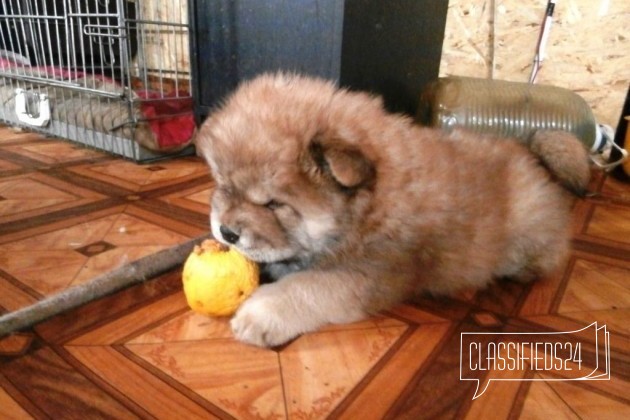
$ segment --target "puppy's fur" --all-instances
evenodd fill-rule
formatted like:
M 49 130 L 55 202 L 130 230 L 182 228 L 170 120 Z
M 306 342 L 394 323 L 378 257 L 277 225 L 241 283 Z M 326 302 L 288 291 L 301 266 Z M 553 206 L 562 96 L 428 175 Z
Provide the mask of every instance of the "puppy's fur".
M 422 291 L 444 295 L 466 288 L 483 288 L 496 277 L 510 277 L 524 282 L 550 272 L 560 265 L 568 250 L 568 221 L 572 197 L 557 181 L 576 191 L 584 191 L 590 174 L 585 148 L 572 136 L 561 133 L 541 133 L 532 139 L 531 151 L 516 141 L 499 140 L 457 131 L 450 134 L 416 126 L 406 117 L 386 113 L 379 98 L 338 89 L 330 82 L 293 75 L 264 75 L 242 85 L 203 125 L 196 140 L 198 148 L 207 161 L 217 184 L 212 199 L 211 224 L 214 237 L 237 247 L 242 253 L 263 264 L 277 282 L 261 286 L 241 307 L 230 323 L 237 339 L 260 346 L 275 346 L 328 323 L 354 322 Z

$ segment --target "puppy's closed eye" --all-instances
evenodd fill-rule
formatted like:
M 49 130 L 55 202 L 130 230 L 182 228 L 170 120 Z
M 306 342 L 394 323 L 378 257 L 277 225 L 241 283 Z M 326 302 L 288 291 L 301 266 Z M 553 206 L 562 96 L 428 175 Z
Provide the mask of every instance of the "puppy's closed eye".
M 274 200 L 272 199 L 265 203 L 264 206 L 265 207 L 271 210 L 275 210 L 280 208 L 284 206 L 284 204 L 276 200 Z

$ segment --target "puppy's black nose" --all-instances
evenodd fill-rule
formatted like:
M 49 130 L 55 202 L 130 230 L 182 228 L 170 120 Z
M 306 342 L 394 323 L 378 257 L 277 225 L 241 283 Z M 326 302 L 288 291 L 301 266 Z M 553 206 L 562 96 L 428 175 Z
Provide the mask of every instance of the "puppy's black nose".
M 231 244 L 235 244 L 239 239 L 239 234 L 238 234 L 230 229 L 224 225 L 220 225 L 220 232 L 222 236 L 225 240 L 226 241 Z

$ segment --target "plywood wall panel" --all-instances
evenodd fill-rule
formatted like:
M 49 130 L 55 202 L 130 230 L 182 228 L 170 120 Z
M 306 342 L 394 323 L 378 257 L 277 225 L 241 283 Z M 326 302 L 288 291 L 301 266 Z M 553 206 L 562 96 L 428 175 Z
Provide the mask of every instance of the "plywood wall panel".
M 555 85 L 573 90 L 586 99 L 600 123 L 616 126 L 630 80 L 630 0 L 556 0 L 554 19 L 547 46 L 547 56 L 537 78 L 537 83 Z M 457 75 L 477 77 L 487 77 L 515 81 L 528 81 L 541 23 L 548 0 L 450 0 L 448 12 L 440 75 Z M 492 51 L 494 45 L 494 61 Z

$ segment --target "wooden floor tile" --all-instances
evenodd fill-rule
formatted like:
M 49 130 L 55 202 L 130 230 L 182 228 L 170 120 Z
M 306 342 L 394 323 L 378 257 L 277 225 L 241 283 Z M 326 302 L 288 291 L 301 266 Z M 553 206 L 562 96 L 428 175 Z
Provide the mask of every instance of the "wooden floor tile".
M 607 263 L 577 259 L 571 271 L 562 299 L 558 308 L 559 313 L 625 308 L 630 307 L 630 266 L 614 265 Z
M 616 242 L 620 242 L 626 244 L 630 244 L 630 207 L 620 206 L 596 206 L 586 232 L 589 235 Z
M 151 344 L 139 344 L 127 345 L 128 349 L 175 380 L 227 413 L 239 418 L 271 418 L 284 416 L 284 407 L 281 375 L 278 364 L 278 355 L 273 351 L 240 345 L 231 339 L 221 340 Z
M 7 312 L 15 311 L 28 306 L 32 305 L 38 301 L 42 296 L 32 289 L 28 290 L 24 290 L 26 286 L 21 282 L 6 273 L 4 275 L 0 275 L 0 306 Z
M 560 381 L 548 382 L 548 384 L 553 390 L 579 418 L 626 418 L 630 416 L 630 406 L 628 405 L 630 399 L 620 400 L 585 389 L 576 382 Z
M 88 375 L 96 377 L 126 400 L 127 404 L 132 405 L 141 413 L 158 418 L 162 417 L 166 413 L 176 413 L 183 418 L 213 418 L 207 409 L 178 392 L 173 392 L 172 386 L 133 361 L 122 352 L 114 348 L 106 346 L 70 346 L 66 349 L 70 355 L 85 368 L 89 371 Z
M 433 351 L 447 335 L 452 326 L 448 323 L 437 323 L 424 325 L 410 331 L 401 340 L 395 351 L 385 359 L 377 371 L 371 373 L 370 380 L 365 382 L 346 405 L 337 410 L 349 418 L 383 418 L 398 399 L 400 395 L 425 364 Z
M 87 417 L 98 417 L 129 418 L 133 416 L 133 411 L 105 390 L 90 380 L 78 371 L 74 370 L 70 364 L 56 353 L 53 349 L 46 347 L 20 358 L 4 367 L 2 373 L 21 393 L 25 395 L 44 412 L 53 417 L 63 416 L 67 412 L 68 402 L 72 401 L 76 413 L 80 413 Z M 14 380 L 19 377 L 19 381 Z
M 192 158 L 182 158 L 149 165 L 140 165 L 121 159 L 97 164 L 77 165 L 67 170 L 77 175 L 120 187 L 135 192 L 140 192 L 152 190 L 170 185 L 179 184 L 200 177 L 208 178 L 208 168 L 200 159 Z
M 571 408 L 553 389 L 550 383 L 539 381 L 531 383 L 524 403 L 521 412 L 520 419 L 537 419 L 546 418 L 581 419 Z
M 10 420 L 27 419 L 32 418 L 28 411 L 23 408 L 16 400 L 11 397 L 8 392 L 3 389 L 2 384 L 1 376 L 0 378 L 0 412 L 5 419 Z
M 90 160 L 98 158 L 105 157 L 105 153 L 86 148 L 66 141 L 51 139 L 46 140 L 24 143 L 6 147 L 5 150 L 12 152 L 49 165 L 65 163 L 75 161 Z
M 42 173 L 29 173 L 22 175 L 18 175 L 6 178 L 0 178 L 0 194 L 3 198 L 0 202 L 0 225 L 47 214 L 57 211 L 82 206 L 105 198 L 102 194 L 76 186 Z
M 279 354 L 282 371 L 288 418 L 322 418 L 327 416 L 359 383 L 405 332 L 406 327 L 396 327 L 338 330 L 306 335 L 293 342 Z
M 208 232 L 209 197 L 213 186 L 206 166 L 200 158 L 187 157 L 146 165 L 141 165 L 66 141 L 3 128 L 0 134 L 0 289 L 0 313 L 18 310 L 45 298 L 89 282 L 98 276 L 161 250 L 171 247 Z

